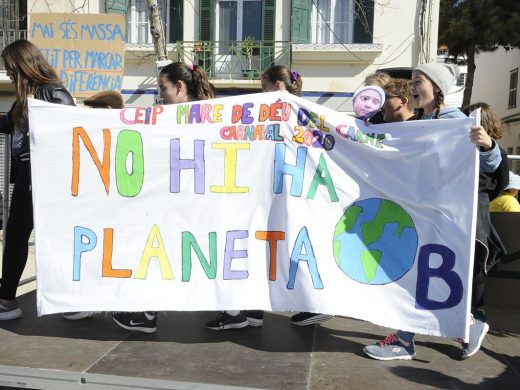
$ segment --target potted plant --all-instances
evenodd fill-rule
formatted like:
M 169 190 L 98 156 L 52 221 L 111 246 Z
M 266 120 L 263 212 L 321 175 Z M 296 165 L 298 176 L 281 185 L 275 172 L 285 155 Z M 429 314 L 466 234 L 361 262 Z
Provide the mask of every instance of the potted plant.
M 254 50 L 257 46 L 256 38 L 252 36 L 246 36 L 242 41 L 241 45 L 242 53 L 246 56 L 247 60 L 248 68 L 243 70 L 242 70 L 244 78 L 251 79 L 255 76 L 256 70 L 252 66 L 252 58 Z

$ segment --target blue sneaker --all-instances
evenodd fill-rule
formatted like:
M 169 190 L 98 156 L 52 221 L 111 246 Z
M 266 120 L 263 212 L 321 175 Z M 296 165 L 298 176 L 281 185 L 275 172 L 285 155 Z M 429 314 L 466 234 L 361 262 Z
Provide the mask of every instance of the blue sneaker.
M 479 350 L 484 339 L 489 329 L 489 325 L 486 323 L 472 317 L 469 332 L 469 339 L 468 343 L 462 343 L 462 359 L 466 359 L 470 357 L 475 354 Z
M 366 355 L 374 359 L 387 361 L 388 360 L 411 360 L 415 358 L 416 354 L 413 340 L 406 346 L 401 339 L 394 333 L 392 333 L 383 340 L 373 345 L 366 346 L 362 349 Z

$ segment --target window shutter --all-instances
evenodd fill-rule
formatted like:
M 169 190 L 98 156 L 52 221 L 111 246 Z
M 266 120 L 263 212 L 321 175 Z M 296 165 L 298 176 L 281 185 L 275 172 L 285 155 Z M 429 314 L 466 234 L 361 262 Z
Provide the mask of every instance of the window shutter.
M 275 21 L 275 0 L 263 0 L 262 3 L 262 40 L 274 41 L 275 25 L 274 27 Z
M 199 11 L 200 18 L 199 21 L 199 39 L 202 41 L 214 41 L 215 20 L 216 6 L 215 0 L 200 0 L 199 3 L 200 6 Z
M 291 39 L 292 43 L 310 43 L 311 31 L 311 22 L 312 0 L 292 0 L 291 25 Z
M 355 2 L 354 27 L 354 39 L 353 43 L 373 43 L 373 36 L 374 14 L 374 0 L 358 0 Z
M 128 10 L 129 2 L 129 0 L 105 0 L 105 3 L 106 13 L 111 13 L 126 14 Z
M 274 65 L 274 53 L 275 47 L 274 43 L 275 35 L 275 12 L 276 0 L 264 0 L 262 3 L 262 39 L 263 43 L 260 55 L 261 63 L 261 72 Z
M 184 9 L 183 4 L 183 0 L 172 0 L 170 3 L 170 27 L 169 25 L 170 33 L 170 42 L 172 43 L 183 40 L 183 11 Z

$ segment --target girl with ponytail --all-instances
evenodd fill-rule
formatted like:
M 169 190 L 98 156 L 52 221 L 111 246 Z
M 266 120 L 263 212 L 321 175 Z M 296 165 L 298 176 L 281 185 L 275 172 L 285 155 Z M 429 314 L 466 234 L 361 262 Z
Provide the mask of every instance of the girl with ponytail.
M 174 62 L 164 67 L 161 71 L 159 77 L 159 82 L 160 94 L 166 104 L 175 104 L 193 101 L 210 99 L 215 97 L 214 88 L 209 81 L 206 73 L 201 66 L 191 64 L 187 65 L 181 62 Z

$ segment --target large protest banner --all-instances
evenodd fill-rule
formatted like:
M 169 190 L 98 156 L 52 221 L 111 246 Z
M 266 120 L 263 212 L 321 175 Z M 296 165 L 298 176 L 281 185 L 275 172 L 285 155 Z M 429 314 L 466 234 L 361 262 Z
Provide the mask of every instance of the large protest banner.
M 213 310 L 232 309 L 298 310 L 350 316 L 386 326 L 429 334 L 463 338 L 467 336 L 474 234 L 478 154 L 468 135 L 472 119 L 424 121 L 368 126 L 356 119 L 286 93 L 268 93 L 173 105 L 109 110 L 60 106 L 32 100 L 29 107 L 38 288 L 37 301 L 39 314 L 72 311 Z
M 36 13 L 30 15 L 30 41 L 37 46 L 48 61 L 56 70 L 68 91 L 75 97 L 87 97 L 97 92 L 110 89 L 121 90 L 124 69 L 125 23 L 123 15 L 119 14 L 82 14 L 60 13 Z

